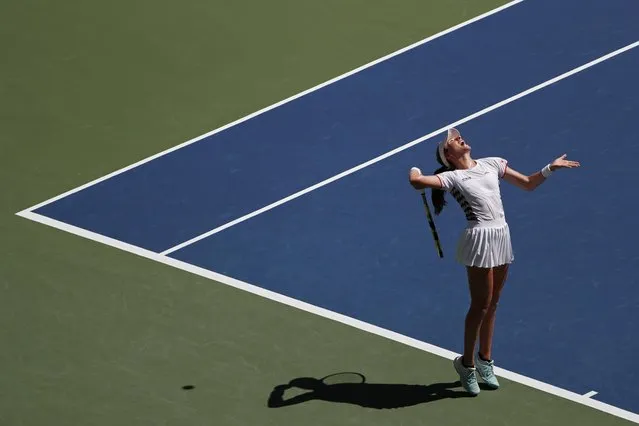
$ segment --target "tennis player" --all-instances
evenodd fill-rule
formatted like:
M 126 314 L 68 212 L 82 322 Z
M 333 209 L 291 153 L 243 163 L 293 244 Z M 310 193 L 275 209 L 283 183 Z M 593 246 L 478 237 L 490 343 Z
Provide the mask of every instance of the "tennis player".
M 460 205 L 466 216 L 467 224 L 457 244 L 456 260 L 466 266 L 471 302 L 465 321 L 463 355 L 455 358 L 453 363 L 464 389 L 475 396 L 481 391 L 477 381 L 477 373 L 489 388 L 498 389 L 499 383 L 493 372 L 492 345 L 496 311 L 501 291 L 505 283 L 509 266 L 514 259 L 509 228 L 506 220 L 500 192 L 500 178 L 524 190 L 531 191 L 538 187 L 557 169 L 580 167 L 578 162 L 566 160 L 565 154 L 532 175 L 527 176 L 507 166 L 507 161 L 501 157 L 471 158 L 471 148 L 455 128 L 448 130 L 446 139 L 437 144 L 436 159 L 442 166 L 431 175 L 423 175 L 417 167 L 411 168 L 409 178 L 411 185 L 416 189 L 432 188 L 431 198 L 435 209 L 435 214 L 440 214 L 446 202 L 444 198 L 445 192 L 450 192 Z M 479 351 L 475 353 L 476 344 L 479 338 Z

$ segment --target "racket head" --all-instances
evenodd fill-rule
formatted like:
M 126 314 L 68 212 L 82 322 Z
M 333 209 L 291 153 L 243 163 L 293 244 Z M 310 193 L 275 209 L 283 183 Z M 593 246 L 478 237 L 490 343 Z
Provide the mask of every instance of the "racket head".
M 319 379 L 324 385 L 329 385 L 349 383 L 354 384 L 361 384 L 366 382 L 365 376 L 360 373 L 354 372 L 341 372 L 331 374 Z

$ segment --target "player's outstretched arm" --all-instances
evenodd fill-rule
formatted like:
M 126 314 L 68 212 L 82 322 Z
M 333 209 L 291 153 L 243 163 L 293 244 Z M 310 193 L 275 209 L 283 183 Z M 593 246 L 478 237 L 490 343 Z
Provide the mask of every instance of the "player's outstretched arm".
M 579 162 L 570 160 L 566 160 L 566 155 L 565 153 L 538 172 L 527 176 L 508 166 L 504 174 L 504 179 L 508 182 L 526 191 L 532 191 L 542 184 L 550 174 L 556 170 L 564 168 L 575 168 L 580 166 Z

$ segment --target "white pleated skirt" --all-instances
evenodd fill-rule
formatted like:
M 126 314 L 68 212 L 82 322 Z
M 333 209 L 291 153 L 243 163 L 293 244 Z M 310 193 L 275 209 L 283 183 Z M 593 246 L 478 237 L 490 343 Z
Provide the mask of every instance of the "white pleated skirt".
M 457 249 L 457 261 L 463 265 L 489 268 L 512 263 L 514 259 L 509 228 L 505 221 L 490 223 L 483 223 L 471 225 L 465 229 L 459 239 Z

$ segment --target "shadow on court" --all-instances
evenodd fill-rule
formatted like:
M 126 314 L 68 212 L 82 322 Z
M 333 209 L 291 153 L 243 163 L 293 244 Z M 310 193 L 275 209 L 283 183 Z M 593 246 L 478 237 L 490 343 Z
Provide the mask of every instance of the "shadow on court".
M 460 387 L 460 381 L 445 383 L 436 383 L 428 385 L 393 384 L 383 383 L 366 383 L 364 376 L 360 375 L 363 380 L 359 382 L 345 382 L 327 383 L 321 379 L 306 377 L 302 377 L 291 380 L 288 384 L 275 386 L 269 397 L 267 405 L 271 408 L 288 406 L 315 400 L 340 403 L 347 403 L 369 408 L 384 409 L 400 408 L 452 398 L 460 398 L 473 397 Z M 285 393 L 295 393 L 287 398 Z M 454 391 L 453 388 L 460 388 Z

